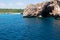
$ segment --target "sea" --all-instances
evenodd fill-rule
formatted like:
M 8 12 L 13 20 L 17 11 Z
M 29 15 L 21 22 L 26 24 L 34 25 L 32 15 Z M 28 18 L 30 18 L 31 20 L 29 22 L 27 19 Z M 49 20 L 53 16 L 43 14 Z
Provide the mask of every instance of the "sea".
M 15 13 L 11 14 L 13 13 L 7 13 L 5 14 L 0 14 L 0 40 L 60 40 L 60 20 L 58 20 L 52 17 L 42 18 L 23 18 L 23 15 L 19 13 L 17 14 L 18 13 L 14 14 Z

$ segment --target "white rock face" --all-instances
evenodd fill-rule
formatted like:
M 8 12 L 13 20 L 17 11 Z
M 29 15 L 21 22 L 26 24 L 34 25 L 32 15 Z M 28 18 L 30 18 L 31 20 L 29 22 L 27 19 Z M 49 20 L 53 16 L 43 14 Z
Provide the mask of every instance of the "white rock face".
M 53 0 L 54 4 L 53 2 L 54 6 L 54 9 L 52 13 L 55 17 L 55 15 L 60 15 L 60 6 L 59 6 L 60 4 L 60 0 Z

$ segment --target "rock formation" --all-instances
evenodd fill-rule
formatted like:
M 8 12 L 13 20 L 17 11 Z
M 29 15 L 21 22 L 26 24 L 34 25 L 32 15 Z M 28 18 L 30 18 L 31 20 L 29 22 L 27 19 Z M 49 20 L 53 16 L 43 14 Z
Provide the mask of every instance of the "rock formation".
M 52 13 L 55 17 L 57 15 L 60 16 L 60 0 L 54 0 L 53 3 L 54 9 Z
M 35 4 L 31 4 L 27 6 L 24 10 L 23 15 L 25 17 L 47 17 L 53 15 L 51 16 L 56 16 L 56 15 L 60 16 L 60 0 L 51 0 L 53 1 L 39 3 L 34 5 Z

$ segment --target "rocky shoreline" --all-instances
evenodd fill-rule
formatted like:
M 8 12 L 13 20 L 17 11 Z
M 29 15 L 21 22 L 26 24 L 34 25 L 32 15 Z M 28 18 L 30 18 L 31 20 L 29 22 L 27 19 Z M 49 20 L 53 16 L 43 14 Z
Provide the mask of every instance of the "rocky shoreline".
M 24 9 L 23 16 L 24 17 L 50 17 L 48 16 L 60 17 L 60 0 L 51 0 L 53 1 L 39 3 L 35 4 L 34 4 L 26 5 L 28 6 Z

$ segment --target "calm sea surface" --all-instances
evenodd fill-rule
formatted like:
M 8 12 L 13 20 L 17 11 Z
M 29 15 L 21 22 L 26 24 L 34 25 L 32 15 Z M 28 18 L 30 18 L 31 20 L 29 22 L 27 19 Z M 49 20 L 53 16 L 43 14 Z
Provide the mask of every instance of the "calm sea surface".
M 51 17 L 47 18 L 23 18 L 22 14 L 0 14 L 0 40 L 60 40 L 60 20 L 57 20 Z

